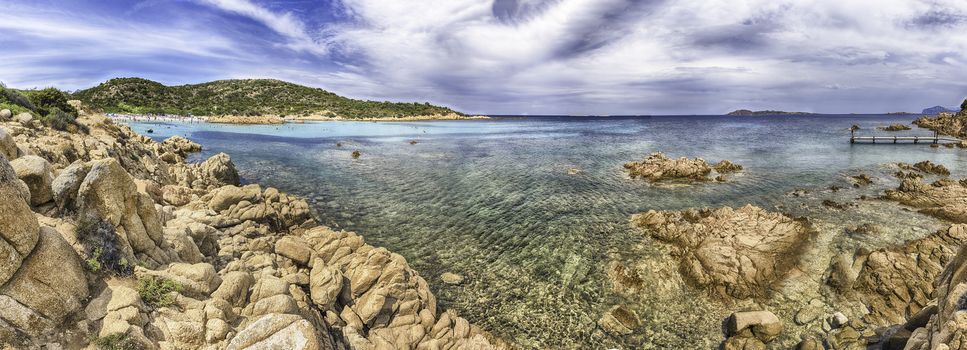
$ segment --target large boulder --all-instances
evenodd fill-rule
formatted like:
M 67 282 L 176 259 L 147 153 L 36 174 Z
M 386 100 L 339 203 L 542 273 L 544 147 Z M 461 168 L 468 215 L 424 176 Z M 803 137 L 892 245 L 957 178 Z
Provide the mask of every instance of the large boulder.
M 73 205 L 81 185 L 83 181 L 90 169 L 90 165 L 83 162 L 75 162 L 60 172 L 60 173 L 53 181 L 51 185 L 54 200 L 58 207 L 62 208 Z
M 0 320 L 6 321 L 11 326 L 31 336 L 39 336 L 52 331 L 62 323 L 66 317 L 82 306 L 89 293 L 85 271 L 79 258 L 73 249 L 57 231 L 44 227 L 40 232 L 37 245 L 18 270 L 0 289 Z
M 204 162 L 198 165 L 198 170 L 202 179 L 211 179 L 208 181 L 224 185 L 240 185 L 240 178 L 234 164 L 226 153 L 219 153 Z
M 17 145 L 14 140 L 13 137 L 2 128 L 0 128 L 0 155 L 1 155 L 9 160 L 17 159 L 19 152 Z
M 4 110 L 0 110 L 0 120 L 5 121 L 10 119 L 13 115 L 11 110 L 9 109 L 2 109 Z
M 287 349 L 298 350 L 310 350 L 333 349 L 334 345 L 326 338 L 320 339 L 319 333 L 311 323 L 299 316 L 287 314 L 268 314 L 259 318 L 240 331 L 229 343 L 227 350 L 240 350 L 244 349 L 253 350 Z
M 162 226 L 152 199 L 146 194 L 139 192 L 134 181 L 115 159 L 110 158 L 90 162 L 90 169 L 79 188 L 77 197 L 78 215 L 100 218 L 115 226 L 124 252 L 129 255 L 134 254 L 139 260 L 156 266 L 177 260 L 177 255 L 165 241 Z
M 22 181 L 18 179 L 14 170 L 7 161 L 0 157 L 0 207 L 0 247 L 0 277 L 0 285 L 7 281 L 18 269 L 23 261 L 33 250 L 39 238 L 39 224 L 23 195 Z
M 34 206 L 46 203 L 53 199 L 53 194 L 51 186 L 52 182 L 52 170 L 50 164 L 44 159 L 40 157 L 31 155 L 27 155 L 16 159 L 10 162 L 18 177 L 27 184 L 31 195 L 30 202 Z
M 199 144 L 180 136 L 175 135 L 161 142 L 162 146 L 180 156 L 183 157 L 190 153 L 198 152 L 202 150 L 202 146 Z
M 807 223 L 749 205 L 738 209 L 728 208 L 676 211 L 651 211 L 633 216 L 632 224 L 656 239 L 671 244 L 674 256 L 680 258 L 680 270 L 689 281 L 723 297 L 744 298 L 766 296 L 774 283 L 782 279 L 787 271 L 795 266 L 802 249 L 812 235 L 812 231 Z
M 26 125 L 30 124 L 33 120 L 33 116 L 29 113 L 26 112 L 18 114 L 14 116 L 14 120 L 22 124 L 22 125 Z

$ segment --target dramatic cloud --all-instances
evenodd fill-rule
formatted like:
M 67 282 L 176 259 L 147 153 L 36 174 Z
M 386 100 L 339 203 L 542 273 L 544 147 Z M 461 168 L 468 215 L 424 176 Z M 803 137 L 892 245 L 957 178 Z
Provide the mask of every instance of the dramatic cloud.
M 62 6 L 0 0 L 11 19 L 0 25 L 0 44 L 6 44 L 9 59 L 0 63 L 0 79 L 14 85 L 36 86 L 54 84 L 70 88 L 87 86 L 114 74 L 143 75 L 169 83 L 184 83 L 216 78 L 273 77 L 326 88 L 342 94 L 373 99 L 431 101 L 475 113 L 605 114 L 722 113 L 736 108 L 777 109 L 829 112 L 915 111 L 939 103 L 953 105 L 967 93 L 967 2 L 960 0 L 718 0 L 696 1 L 638 0 L 354 0 L 257 2 L 253 0 L 152 1 L 103 7 L 89 14 L 75 8 L 52 12 Z

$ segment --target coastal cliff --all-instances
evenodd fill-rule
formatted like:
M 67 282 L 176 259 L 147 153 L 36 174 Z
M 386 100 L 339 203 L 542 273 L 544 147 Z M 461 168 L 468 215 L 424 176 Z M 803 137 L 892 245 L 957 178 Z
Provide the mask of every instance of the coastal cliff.
M 3 259 L 0 270 L 0 343 L 17 348 L 51 346 L 67 348 L 222 349 L 492 349 L 500 341 L 453 312 L 439 308 L 427 282 L 398 254 L 366 244 L 362 236 L 318 225 L 315 214 L 304 199 L 255 184 L 242 185 L 230 157 L 221 153 L 193 165 L 184 159 L 202 146 L 177 136 L 158 143 L 98 114 L 79 112 L 73 132 L 57 130 L 26 116 L 15 119 L 10 111 L 0 111 L 0 238 Z

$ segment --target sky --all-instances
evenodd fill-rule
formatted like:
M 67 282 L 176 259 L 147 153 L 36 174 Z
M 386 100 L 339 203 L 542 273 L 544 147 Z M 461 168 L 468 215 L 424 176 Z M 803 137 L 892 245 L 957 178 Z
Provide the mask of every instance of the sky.
M 917 112 L 937 104 L 956 108 L 967 94 L 967 0 L 361 0 L 58 0 L 0 0 L 0 81 L 14 88 L 55 87 L 71 90 L 91 87 L 113 77 L 141 77 L 172 85 L 241 78 L 273 78 L 321 88 L 349 97 L 378 100 L 429 102 L 476 114 L 568 114 L 573 115 L 720 114 L 741 108 L 833 113 Z

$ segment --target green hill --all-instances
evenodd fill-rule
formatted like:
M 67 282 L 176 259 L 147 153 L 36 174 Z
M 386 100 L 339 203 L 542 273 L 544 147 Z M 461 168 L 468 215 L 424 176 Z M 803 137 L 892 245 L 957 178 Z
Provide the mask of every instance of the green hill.
M 448 108 L 431 105 L 427 103 L 398 103 L 357 100 L 346 98 L 324 90 L 276 80 L 261 79 L 257 80 L 223 80 L 191 85 L 169 86 L 141 78 L 115 78 L 92 88 L 75 92 L 72 97 L 82 101 L 91 106 L 109 113 L 127 113 L 142 114 L 146 113 L 209 116 L 235 115 L 240 116 L 312 116 L 340 117 L 351 119 L 380 118 L 397 118 L 433 115 L 461 114 Z

